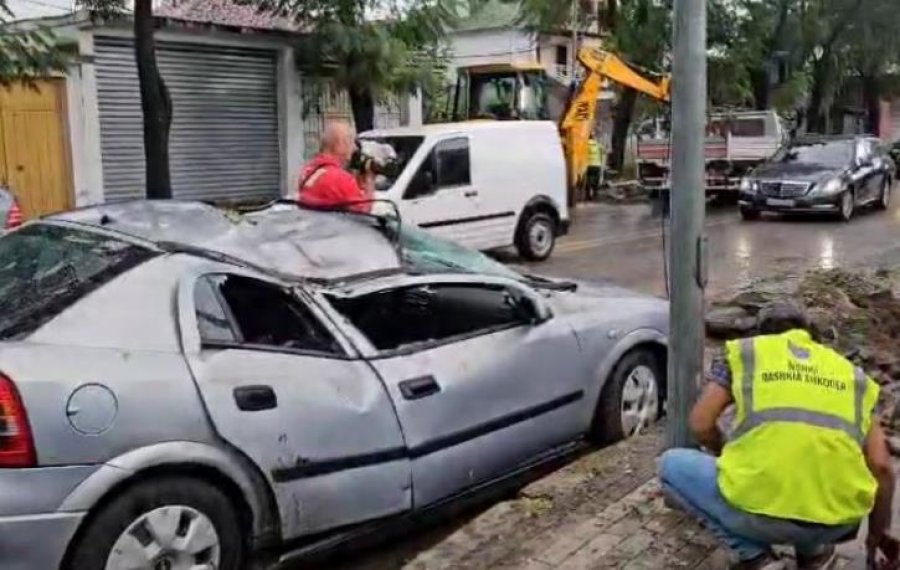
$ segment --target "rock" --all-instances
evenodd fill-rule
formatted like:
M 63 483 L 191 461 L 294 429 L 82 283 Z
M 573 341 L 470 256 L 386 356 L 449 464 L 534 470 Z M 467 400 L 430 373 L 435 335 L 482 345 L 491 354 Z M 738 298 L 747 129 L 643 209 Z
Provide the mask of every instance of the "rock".
M 756 290 L 752 291 L 745 291 L 732 298 L 727 305 L 740 307 L 752 315 L 757 315 L 762 308 L 776 300 L 777 295 L 769 292 Z
M 718 306 L 710 309 L 706 316 L 706 328 L 708 336 L 719 339 L 732 339 L 747 336 L 755 330 L 757 323 L 756 317 L 748 313 L 745 309 L 735 306 Z

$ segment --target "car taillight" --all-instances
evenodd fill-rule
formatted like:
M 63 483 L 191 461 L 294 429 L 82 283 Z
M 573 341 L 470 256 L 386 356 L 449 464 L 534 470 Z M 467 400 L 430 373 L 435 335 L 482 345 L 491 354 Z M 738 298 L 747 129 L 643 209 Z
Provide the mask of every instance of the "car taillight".
M 12 229 L 22 225 L 23 221 L 22 211 L 17 201 L 13 200 L 12 204 L 9 210 L 6 221 L 6 229 Z
M 36 453 L 26 411 L 18 392 L 12 380 L 0 374 L 0 468 L 17 468 L 32 467 L 36 465 Z

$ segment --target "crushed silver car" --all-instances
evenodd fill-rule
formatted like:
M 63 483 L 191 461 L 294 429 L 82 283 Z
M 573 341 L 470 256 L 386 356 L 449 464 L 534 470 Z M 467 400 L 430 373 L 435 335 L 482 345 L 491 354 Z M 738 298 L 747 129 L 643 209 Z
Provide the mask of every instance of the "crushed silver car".
M 625 437 L 658 419 L 665 391 L 667 304 L 613 287 L 567 283 L 521 275 L 486 257 L 381 217 L 304 210 L 287 203 L 236 216 L 199 203 L 140 201 L 73 211 L 29 224 L 0 237 L 0 564 L 9 570 L 209 568 L 241 570 L 258 549 L 285 551 L 285 543 L 304 546 L 282 555 L 284 560 L 353 536 L 355 531 L 435 508 L 569 453 L 585 439 L 607 442 Z

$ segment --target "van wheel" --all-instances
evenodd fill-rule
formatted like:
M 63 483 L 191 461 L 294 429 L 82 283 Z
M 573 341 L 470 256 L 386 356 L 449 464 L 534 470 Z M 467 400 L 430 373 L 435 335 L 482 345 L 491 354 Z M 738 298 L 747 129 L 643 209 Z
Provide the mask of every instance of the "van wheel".
M 127 490 L 110 502 L 91 518 L 68 557 L 67 570 L 105 569 L 110 570 L 148 570 L 209 567 L 224 570 L 242 570 L 245 566 L 245 544 L 237 515 L 229 499 L 215 487 L 195 479 L 179 477 L 146 480 Z
M 890 206 L 892 187 L 892 181 L 889 177 L 885 177 L 882 186 L 881 194 L 875 208 L 881 210 L 887 210 Z
M 557 225 L 553 217 L 544 211 L 537 211 L 527 212 L 521 223 L 516 238 L 516 247 L 521 256 L 531 261 L 543 261 L 550 257 L 555 245 Z

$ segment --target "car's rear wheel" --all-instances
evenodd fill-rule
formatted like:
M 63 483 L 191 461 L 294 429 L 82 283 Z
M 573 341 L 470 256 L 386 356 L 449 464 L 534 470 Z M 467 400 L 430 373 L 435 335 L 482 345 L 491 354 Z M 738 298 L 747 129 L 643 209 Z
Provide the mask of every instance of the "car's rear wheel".
M 756 220 L 760 218 L 761 212 L 758 210 L 751 207 L 741 206 L 739 209 L 740 215 L 743 220 L 748 221 Z
M 215 568 L 219 570 L 242 570 L 245 566 L 245 544 L 238 517 L 230 501 L 218 488 L 195 479 L 176 477 L 146 480 L 130 488 L 112 500 L 90 519 L 68 558 L 67 570 L 194 570 L 198 568 Z
M 516 239 L 516 247 L 521 256 L 531 261 L 542 261 L 548 259 L 555 246 L 557 224 L 553 217 L 547 212 L 543 210 L 534 210 L 525 213 L 517 232 Z
M 840 204 L 840 216 L 841 220 L 848 222 L 852 219 L 855 212 L 856 201 L 855 194 L 852 190 L 848 190 L 841 195 Z
M 649 350 L 639 349 L 627 354 L 618 362 L 603 388 L 597 407 L 591 430 L 590 437 L 593 442 L 606 444 L 616 442 L 636 434 L 657 421 L 662 410 L 661 390 L 663 375 L 662 366 L 655 354 Z
M 883 182 L 880 197 L 878 202 L 876 205 L 879 210 L 885 210 L 889 209 L 890 205 L 892 190 L 892 183 L 891 179 L 886 177 Z

